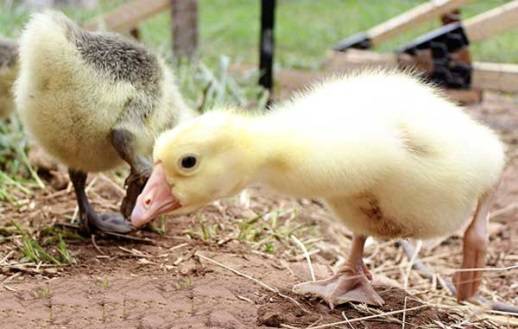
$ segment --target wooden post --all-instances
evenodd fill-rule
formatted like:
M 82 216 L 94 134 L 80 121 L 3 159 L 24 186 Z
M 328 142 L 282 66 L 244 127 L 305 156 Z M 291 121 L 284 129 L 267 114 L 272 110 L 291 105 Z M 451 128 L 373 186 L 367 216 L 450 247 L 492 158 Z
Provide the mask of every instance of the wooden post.
M 129 32 L 131 36 L 137 40 L 140 40 L 140 31 L 138 27 L 134 27 L 136 28 L 131 29 Z
M 443 14 L 441 17 L 442 26 L 443 25 L 447 25 L 453 23 L 462 21 L 461 20 L 461 13 L 460 9 L 456 9 L 448 13 Z
M 259 80 L 259 84 L 269 91 L 268 105 L 271 104 L 273 93 L 273 69 L 274 47 L 274 33 L 275 11 L 276 0 L 261 0 L 261 19 L 260 42 L 260 58 L 259 69 L 260 75 Z
M 173 54 L 177 59 L 182 57 L 190 59 L 195 55 L 198 43 L 198 17 L 197 13 L 198 11 L 197 0 L 171 0 L 172 12 L 172 25 L 173 47 Z

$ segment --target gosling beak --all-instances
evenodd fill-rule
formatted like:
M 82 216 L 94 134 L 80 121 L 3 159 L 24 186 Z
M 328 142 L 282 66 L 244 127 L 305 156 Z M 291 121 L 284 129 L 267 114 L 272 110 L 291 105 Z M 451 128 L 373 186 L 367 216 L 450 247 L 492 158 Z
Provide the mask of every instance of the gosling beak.
M 135 207 L 132 212 L 131 217 L 132 226 L 139 227 L 151 221 L 160 215 L 174 210 L 181 207 L 179 200 L 172 194 L 170 186 L 167 181 L 165 171 L 161 163 L 157 163 L 154 167 L 152 173 L 141 194 L 138 196 Z

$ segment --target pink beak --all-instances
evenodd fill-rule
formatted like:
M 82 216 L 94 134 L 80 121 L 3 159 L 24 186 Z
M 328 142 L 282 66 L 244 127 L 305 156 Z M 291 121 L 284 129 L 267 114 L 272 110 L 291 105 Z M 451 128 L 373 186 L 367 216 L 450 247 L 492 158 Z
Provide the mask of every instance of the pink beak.
M 139 227 L 151 221 L 160 215 L 174 210 L 181 207 L 179 200 L 175 198 L 167 181 L 165 171 L 162 164 L 160 162 L 155 164 L 151 175 L 142 192 L 137 199 L 135 207 L 132 212 L 131 218 L 132 226 Z

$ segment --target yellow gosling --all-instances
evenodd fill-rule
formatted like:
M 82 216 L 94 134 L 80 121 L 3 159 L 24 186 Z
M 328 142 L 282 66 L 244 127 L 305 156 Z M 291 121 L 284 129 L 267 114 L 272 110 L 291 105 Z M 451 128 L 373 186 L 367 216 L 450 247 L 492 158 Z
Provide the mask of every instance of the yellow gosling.
M 264 115 L 251 115 L 225 110 L 214 111 L 163 133 L 157 141 L 154 152 L 155 168 L 131 216 L 135 226 L 142 225 L 164 212 L 186 213 L 214 200 L 232 195 L 253 183 L 261 183 L 290 196 L 322 199 L 340 220 L 355 234 L 348 262 L 338 273 L 326 280 L 299 284 L 293 288 L 295 292 L 320 296 L 332 306 L 352 300 L 381 305 L 383 301 L 370 284 L 371 275 L 362 261 L 364 241 L 369 236 L 387 239 L 408 237 L 423 239 L 452 234 L 476 211 L 464 238 L 464 269 L 483 267 L 487 240 L 487 220 L 494 189 L 499 181 L 504 164 L 504 146 L 492 131 L 471 118 L 459 107 L 448 101 L 435 89 L 408 74 L 388 71 L 368 71 L 359 74 L 335 78 L 314 86 Z M 459 301 L 471 298 L 476 292 L 480 283 L 480 271 L 463 271 L 456 278 Z

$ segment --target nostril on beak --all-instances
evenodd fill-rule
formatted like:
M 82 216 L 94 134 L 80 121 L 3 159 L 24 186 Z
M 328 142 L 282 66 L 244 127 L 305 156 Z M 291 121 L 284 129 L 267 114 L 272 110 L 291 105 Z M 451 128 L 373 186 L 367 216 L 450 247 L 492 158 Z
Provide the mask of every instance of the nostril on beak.
M 144 199 L 144 204 L 146 208 L 149 208 L 152 202 L 152 199 L 150 197 L 146 197 L 145 201 Z

